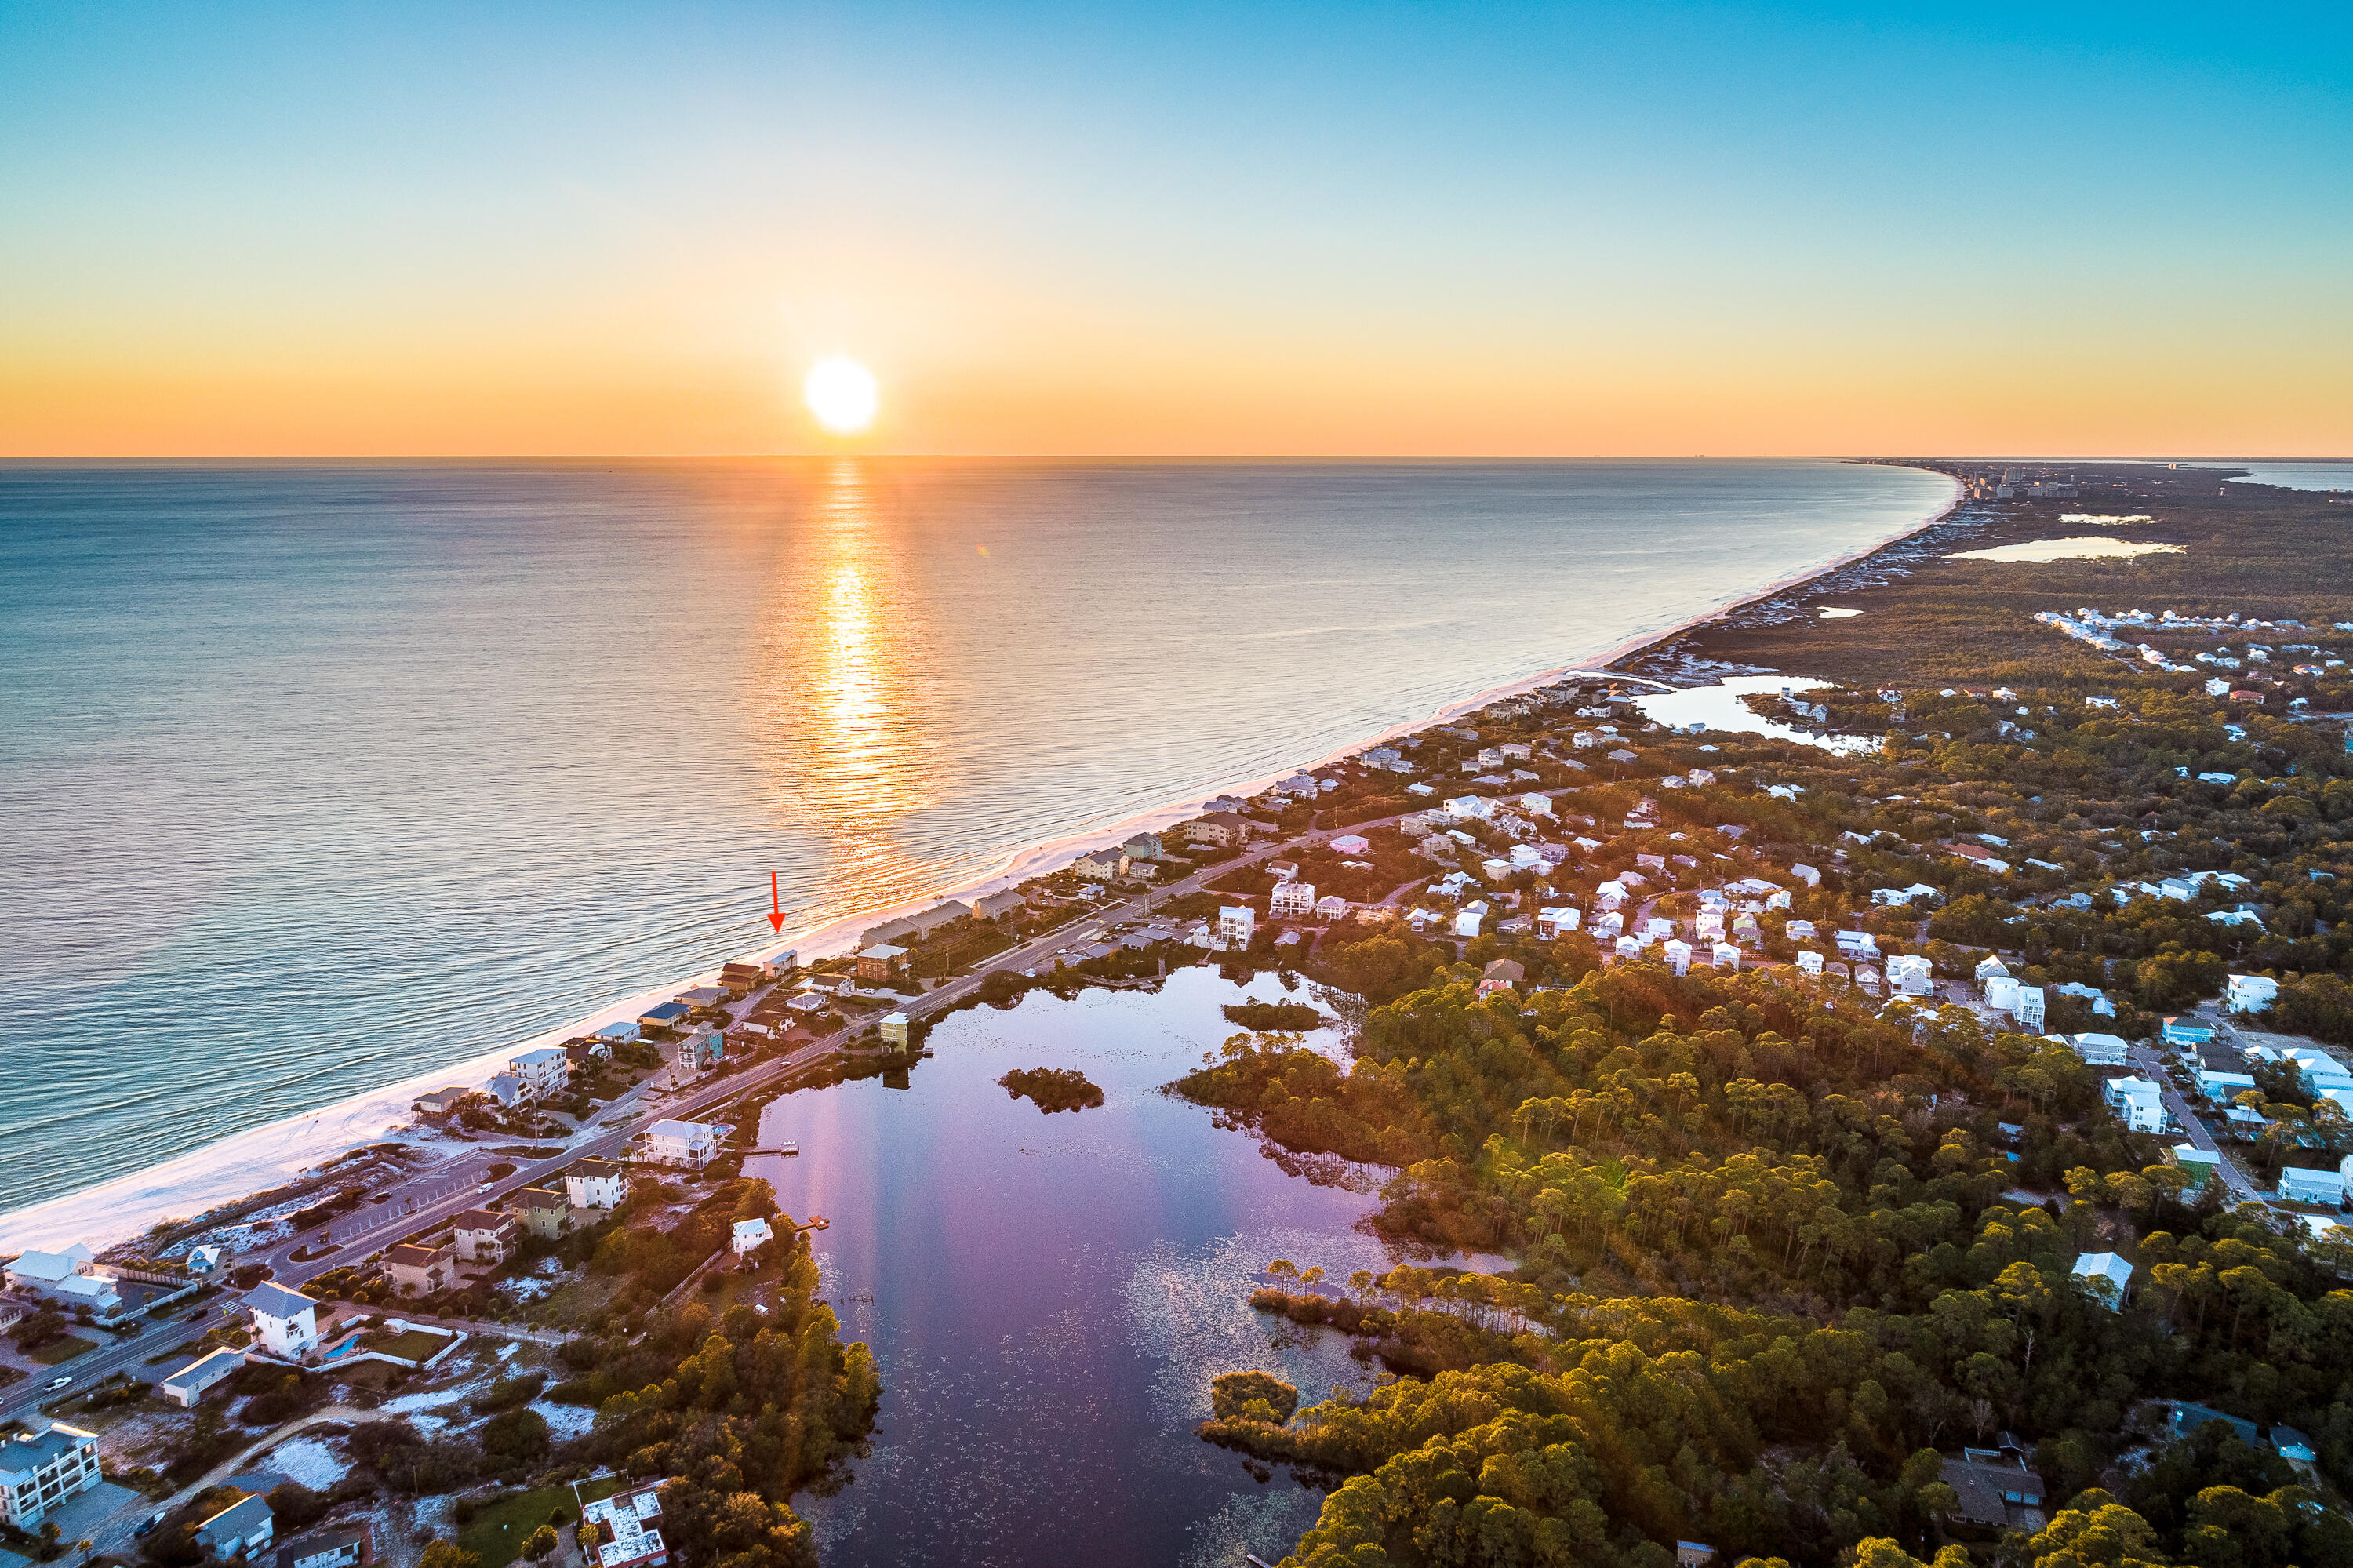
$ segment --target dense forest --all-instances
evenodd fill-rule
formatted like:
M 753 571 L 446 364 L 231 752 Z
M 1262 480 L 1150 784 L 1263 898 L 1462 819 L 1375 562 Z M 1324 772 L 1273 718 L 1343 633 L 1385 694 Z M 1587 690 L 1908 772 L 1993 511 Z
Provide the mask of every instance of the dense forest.
M 1937 1451 L 2016 1431 L 2066 1494 L 2085 1489 L 2128 1446 L 2127 1419 L 2143 1395 L 2213 1401 L 2312 1433 L 2334 1478 L 2353 1459 L 2353 1298 L 2275 1226 L 2185 1194 L 2183 1172 L 2100 1109 L 2095 1080 L 2073 1054 L 2038 1039 L 1989 1033 L 1959 1012 L 1862 1016 L 1755 976 L 1685 975 L 1628 964 L 1524 1001 L 1449 977 L 1373 1009 L 1350 1072 L 1282 1035 L 1237 1035 L 1179 1090 L 1293 1147 L 1400 1163 L 1378 1224 L 1407 1246 L 1505 1252 L 1525 1261 L 1505 1278 L 1413 1270 L 1351 1282 L 1357 1306 L 1394 1296 L 1353 1331 L 1395 1338 L 1430 1299 L 1482 1331 L 1455 1335 L 1455 1365 L 1309 1408 L 1295 1423 L 1216 1421 L 1211 1436 L 1349 1478 L 1298 1553 L 1298 1563 L 1665 1563 L 1663 1542 L 1702 1540 L 1725 1554 L 1823 1563 L 1873 1537 L 1928 1556 L 1949 1539 Z M 2121 1314 L 2071 1284 L 2074 1257 L 2131 1238 L 2150 1278 Z M 2169 1557 L 2226 1568 L 2236 1563 L 2189 1545 L 2197 1522 L 2177 1510 L 2149 1523 Z M 2294 1539 L 2294 1561 L 2353 1563 L 2353 1536 L 2329 1526 Z M 2065 1204 L 2005 1201 L 2021 1181 L 2065 1190 Z M 2281 1491 L 2250 1467 L 2248 1507 Z

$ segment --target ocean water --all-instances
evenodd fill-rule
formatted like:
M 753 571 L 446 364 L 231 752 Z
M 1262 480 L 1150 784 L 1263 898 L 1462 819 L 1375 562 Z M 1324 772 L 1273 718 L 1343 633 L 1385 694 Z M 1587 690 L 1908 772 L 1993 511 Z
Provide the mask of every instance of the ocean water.
M 0 1023 L 20 1065 L 0 1109 L 0 1244 L 13 1213 L 238 1135 L 284 1146 L 287 1171 L 316 1155 L 287 1119 L 501 1049 L 770 941 L 770 874 L 798 932 L 818 930 L 990 876 L 1019 851 L 1298 766 L 1480 692 L 1588 659 L 1910 528 L 1947 503 L 1949 482 L 1921 471 L 1819 461 L 1337 464 L 840 461 L 0 467 L 0 865 L 14 915 L 0 950 Z
M 2209 463 L 2199 466 L 2244 468 L 2247 471 L 2242 479 L 2235 482 L 2300 490 L 2328 491 L 2353 491 L 2353 461 L 2339 460 L 2258 460 L 2241 464 Z

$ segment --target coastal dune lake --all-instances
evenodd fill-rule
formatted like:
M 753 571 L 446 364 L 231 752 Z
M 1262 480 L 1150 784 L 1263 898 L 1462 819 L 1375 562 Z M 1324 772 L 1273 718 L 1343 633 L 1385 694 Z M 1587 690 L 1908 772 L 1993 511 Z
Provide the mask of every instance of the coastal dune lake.
M 1483 691 L 1590 658 L 1910 529 L 1947 503 L 1949 482 L 1919 470 L 1820 461 L 1271 464 L 817 461 L 0 467 L 0 853 L 13 918 L 0 954 L 0 1027 L 22 1067 L 0 1108 L 0 1247 L 58 1241 L 241 1192 L 379 1130 L 406 1109 L 387 1086 L 452 1069 L 771 941 L 770 874 L 797 931 L 856 931 L 865 916 L 990 876 L 1018 852 L 1294 768 Z M 135 1192 L 101 1184 L 176 1160 Z M 237 1163 L 206 1150 L 240 1132 Z
M 1369 1195 L 1284 1174 L 1247 1133 L 1217 1129 L 1209 1111 L 1157 1092 L 1231 1032 L 1219 1004 L 1286 996 L 1271 975 L 1240 988 L 1197 967 L 1174 970 L 1159 994 L 1090 990 L 1071 1001 L 1036 992 L 1012 1011 L 970 1010 L 943 1022 L 902 1090 L 868 1079 L 772 1101 L 760 1126 L 763 1147 L 798 1142 L 799 1156 L 750 1158 L 745 1173 L 770 1178 L 787 1213 L 830 1220 L 812 1244 L 845 1335 L 873 1346 L 884 1389 L 872 1457 L 853 1466 L 858 1480 L 831 1498 L 795 1499 L 818 1532 L 823 1561 L 875 1565 L 1034 1563 L 1242 1567 L 1247 1552 L 1275 1562 L 1314 1521 L 1323 1495 L 1283 1472 L 1254 1480 L 1241 1457 L 1197 1439 L 1215 1374 L 1256 1367 L 1289 1380 L 1311 1404 L 1337 1385 L 1361 1392 L 1377 1374 L 1350 1359 L 1345 1337 L 1261 1319 L 1246 1303 L 1271 1257 L 1323 1266 L 1342 1289 L 1351 1270 L 1392 1266 L 1378 1243 L 1351 1228 L 1376 1202 Z M 1048 1115 L 996 1084 L 1008 1069 L 1076 1066 L 1106 1091 L 1103 1107 Z

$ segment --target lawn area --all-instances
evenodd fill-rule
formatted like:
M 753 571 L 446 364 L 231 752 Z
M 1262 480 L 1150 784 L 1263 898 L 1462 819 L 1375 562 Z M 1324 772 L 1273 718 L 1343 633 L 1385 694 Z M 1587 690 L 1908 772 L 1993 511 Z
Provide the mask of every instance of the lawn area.
M 611 1495 L 620 1484 L 616 1479 L 608 1478 L 579 1483 L 577 1502 L 571 1485 L 543 1488 L 505 1497 L 480 1509 L 472 1520 L 459 1529 L 459 1548 L 479 1554 L 481 1568 L 500 1568 L 518 1556 L 523 1543 L 539 1526 L 547 1522 L 553 1510 L 561 1506 L 574 1526 L 577 1523 L 580 1504 Z M 568 1534 L 571 1524 L 559 1531 L 559 1535 Z
M 368 1335 L 363 1342 L 366 1349 L 397 1358 L 421 1362 L 451 1343 L 451 1336 L 410 1328 L 397 1333 L 375 1332 Z
M 31 1359 L 45 1366 L 55 1366 L 96 1347 L 93 1341 L 69 1336 L 64 1336 L 47 1342 L 27 1352 Z

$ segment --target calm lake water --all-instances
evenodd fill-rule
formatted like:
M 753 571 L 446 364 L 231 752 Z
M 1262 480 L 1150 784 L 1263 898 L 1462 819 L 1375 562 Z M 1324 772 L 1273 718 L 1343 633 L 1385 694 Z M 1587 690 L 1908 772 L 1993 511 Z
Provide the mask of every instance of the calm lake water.
M 0 469 L 0 867 L 12 911 L 0 958 L 0 1029 L 21 1066 L 0 1107 L 0 1244 L 234 1194 L 380 1129 L 406 1106 L 353 1097 L 483 1056 L 768 942 L 769 875 L 804 930 L 984 877 L 1020 849 L 1291 768 L 1482 691 L 1594 655 L 1908 528 L 1945 503 L 1947 482 L 1917 470 L 1811 462 L 1293 464 L 819 461 Z M 33 1218 L 26 1206 L 179 1157 L 150 1184 Z M 235 1166 L 216 1143 L 248 1128 Z
M 1217 1373 L 1259 1367 L 1297 1384 L 1305 1403 L 1373 1382 L 1331 1331 L 1278 1348 L 1246 1300 L 1271 1258 L 1323 1265 L 1333 1277 L 1390 1266 L 1379 1245 L 1352 1229 L 1374 1199 L 1283 1174 L 1247 1134 L 1216 1129 L 1208 1111 L 1156 1093 L 1233 1031 L 1217 1010 L 1246 993 L 1206 969 L 1176 970 L 1160 994 L 1089 991 L 1071 1002 L 1037 993 L 1011 1012 L 968 1011 L 939 1027 L 903 1091 L 871 1080 L 784 1097 L 765 1112 L 760 1142 L 798 1141 L 802 1154 L 747 1160 L 747 1173 L 769 1177 L 788 1213 L 829 1218 L 815 1246 L 846 1334 L 874 1346 L 885 1390 L 874 1454 L 839 1496 L 796 1502 L 817 1527 L 828 1563 L 915 1568 L 1032 1563 L 1243 1567 L 1245 1552 L 1276 1562 L 1315 1520 L 1323 1496 L 1282 1472 L 1256 1482 L 1237 1456 L 1195 1438 Z M 1075 1065 L 1107 1091 L 1103 1108 L 1047 1116 L 995 1084 L 1008 1069 Z M 1285 993 L 1265 975 L 1246 994 L 1272 1001 Z

